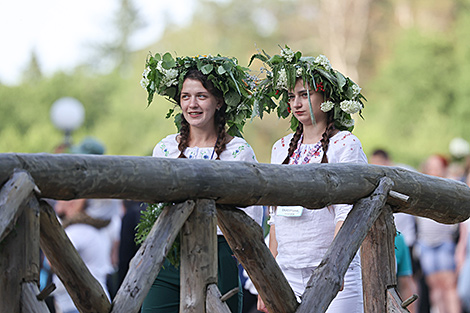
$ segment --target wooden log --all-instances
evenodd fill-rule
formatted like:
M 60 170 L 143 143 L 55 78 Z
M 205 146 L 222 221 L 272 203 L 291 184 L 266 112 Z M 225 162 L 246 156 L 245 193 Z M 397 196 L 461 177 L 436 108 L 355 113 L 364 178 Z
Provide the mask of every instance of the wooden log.
M 395 287 L 392 287 L 387 289 L 386 294 L 387 300 L 386 298 L 387 304 L 387 308 L 386 313 L 410 313 L 410 311 L 404 307 L 402 305 L 402 300 L 397 291 Z
M 207 287 L 206 308 L 206 312 L 209 313 L 231 313 L 231 312 L 228 306 L 225 302 L 221 301 L 221 294 L 216 284 L 211 284 Z
M 342 284 L 346 272 L 351 262 L 358 250 L 372 225 L 374 224 L 387 200 L 388 194 L 394 184 L 389 178 L 385 177 L 380 180 L 378 187 L 370 197 L 359 200 L 352 209 L 322 260 L 320 264 L 314 271 L 307 285 L 307 287 L 302 297 L 302 302 L 297 310 L 297 313 L 322 313 L 326 311 L 331 302 L 337 294 Z M 385 312 L 383 311 L 367 311 L 370 312 Z
M 15 168 L 22 168 L 29 171 L 44 197 L 58 199 L 89 198 L 115 198 L 141 200 L 148 202 L 182 202 L 189 199 L 214 199 L 221 204 L 233 204 L 241 206 L 257 205 L 300 205 L 313 208 L 321 208 L 333 203 L 347 203 L 352 204 L 372 193 L 381 177 L 388 176 L 395 182 L 394 191 L 410 196 L 408 203 L 393 210 L 430 218 L 442 223 L 451 224 L 461 222 L 470 217 L 470 189 L 466 184 L 452 180 L 430 176 L 400 168 L 361 164 L 338 163 L 334 164 L 310 164 L 293 167 L 282 165 L 240 162 L 220 162 L 214 161 L 122 156 L 73 155 L 47 154 L 7 154 L 0 154 L 0 184 L 6 182 Z M 295 191 L 296 197 L 291 197 Z
M 39 237 L 39 218 L 37 201 L 34 195 L 30 195 L 28 199 L 24 199 L 23 203 L 19 209 L 22 213 L 19 217 L 14 231 L 10 232 L 5 238 L 2 243 L 0 262 L 0 273 L 2 273 L 0 280 L 0 312 L 20 312 L 21 294 L 21 283 L 26 282 L 38 285 L 39 278 L 39 243 L 37 238 Z
M 127 274 L 113 301 L 112 309 L 111 313 L 135 313 L 139 311 L 142 304 L 158 274 L 167 254 L 185 221 L 192 212 L 195 205 L 194 201 L 189 201 L 173 206 L 165 207 L 150 232 L 148 236 L 131 261 Z
M 270 251 L 265 243 L 261 227 L 243 211 L 234 207 L 223 205 L 218 205 L 217 214 L 218 224 L 231 248 L 233 252 L 246 271 L 260 295 L 269 311 L 279 313 L 294 313 L 298 305 L 295 295 Z
M 47 202 L 41 201 L 40 204 L 41 209 L 40 216 L 40 246 L 50 263 L 54 273 L 58 276 L 64 285 L 78 310 L 82 313 L 95 313 L 110 312 L 111 304 L 102 286 L 92 275 L 68 237 L 58 220 L 54 211 Z
M 197 200 L 196 205 L 194 210 L 185 223 L 180 234 L 181 242 L 180 279 L 181 283 L 180 296 L 180 312 L 193 313 L 201 313 L 205 312 L 206 291 L 208 284 L 217 284 L 217 226 L 215 202 L 212 200 Z
M 364 301 L 364 313 L 381 312 L 387 312 L 387 289 L 392 286 L 396 286 L 397 282 L 395 264 L 395 248 L 394 241 L 396 230 L 394 225 L 392 212 L 389 206 L 384 206 L 382 213 L 371 228 L 361 247 L 361 255 Z
M 22 211 L 20 209 L 26 200 L 33 192 L 35 185 L 30 175 L 25 171 L 15 171 L 12 176 L 4 185 L 0 191 L 0 243 L 13 228 Z
M 49 309 L 44 301 L 39 301 L 36 297 L 39 292 L 39 289 L 36 282 L 25 282 L 21 284 L 22 286 L 21 304 L 22 310 L 21 312 L 36 313 L 50 313 Z

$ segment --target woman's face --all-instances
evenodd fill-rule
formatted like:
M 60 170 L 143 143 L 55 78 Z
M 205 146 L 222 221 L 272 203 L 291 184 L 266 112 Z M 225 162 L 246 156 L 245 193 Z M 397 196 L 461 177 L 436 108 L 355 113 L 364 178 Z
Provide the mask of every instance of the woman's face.
M 312 104 L 312 108 L 316 121 L 326 118 L 326 113 L 320 110 L 320 106 L 323 101 L 323 96 L 322 94 L 311 89 L 309 89 L 308 93 L 306 88 L 310 88 L 308 84 L 304 85 L 303 80 L 298 79 L 295 86 L 293 90 L 290 90 L 288 95 L 290 107 L 292 112 L 297 119 L 305 126 L 311 125 L 312 121 L 310 115 L 309 101 L 308 96 L 309 91 L 310 96 L 310 100 Z
M 205 88 L 199 80 L 190 79 L 186 79 L 183 84 L 180 97 L 180 103 L 182 111 L 184 117 L 191 127 L 210 130 L 214 130 L 214 117 L 216 110 L 222 106 L 221 102 Z

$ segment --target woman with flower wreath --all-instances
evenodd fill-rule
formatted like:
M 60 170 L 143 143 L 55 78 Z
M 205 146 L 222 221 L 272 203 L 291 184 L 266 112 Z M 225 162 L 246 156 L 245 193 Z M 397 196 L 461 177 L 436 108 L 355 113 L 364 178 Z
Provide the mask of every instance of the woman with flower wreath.
M 249 86 L 251 80 L 246 68 L 239 66 L 236 59 L 221 56 L 173 57 L 168 53 L 163 55 L 157 54 L 148 58 L 147 67 L 143 74 L 142 85 L 148 92 L 148 104 L 152 101 L 154 93 L 167 97 L 182 109 L 174 118 L 180 133 L 167 136 L 156 145 L 153 151 L 155 157 L 257 162 L 253 149 L 240 135 L 247 118 L 251 116 L 252 98 Z M 168 256 L 143 304 L 142 312 L 179 312 L 180 282 L 178 263 L 179 259 L 174 257 Z M 238 297 L 232 297 L 226 302 L 233 313 L 240 313 L 242 309 L 242 291 L 238 273 L 237 262 L 221 231 L 217 228 L 218 240 L 218 287 L 223 294 L 239 286 Z M 263 212 L 261 207 L 250 207 L 243 210 L 260 224 Z M 175 113 L 172 108 L 167 117 Z
M 302 57 L 301 51 L 294 53 L 287 45 L 279 54 L 271 57 L 266 54 L 255 54 L 252 59 L 257 58 L 267 64 L 266 77 L 259 85 L 256 104 L 258 112 L 270 111 L 276 108 L 279 116 L 286 117 L 292 112 L 291 125 L 294 132 L 282 138 L 275 143 L 272 150 L 271 163 L 296 165 L 312 163 L 368 163 L 358 138 L 351 133 L 354 123 L 351 114 L 360 112 L 363 107 L 361 89 L 351 80 L 332 68 L 327 58 L 322 55 L 315 57 Z M 331 205 L 322 209 L 310 210 L 300 206 L 278 207 L 272 209 L 270 223 L 270 249 L 296 295 L 301 297 L 314 270 L 319 264 L 352 207 L 351 205 Z M 345 274 L 343 288 L 332 302 L 326 312 L 354 313 L 363 311 L 362 284 L 360 258 L 357 253 Z M 259 298 L 258 309 L 267 312 L 263 302 Z M 277 105 L 273 102 L 273 98 L 279 100 Z

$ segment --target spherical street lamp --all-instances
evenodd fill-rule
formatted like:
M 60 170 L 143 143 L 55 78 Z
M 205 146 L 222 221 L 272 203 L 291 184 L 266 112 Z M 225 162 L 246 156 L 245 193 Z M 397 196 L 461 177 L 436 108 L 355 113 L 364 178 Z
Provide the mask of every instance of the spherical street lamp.
M 55 101 L 52 105 L 50 112 L 50 117 L 55 127 L 64 132 L 64 145 L 69 148 L 71 144 L 71 135 L 72 131 L 73 131 L 81 126 L 84 120 L 85 112 L 84 108 L 81 102 L 74 98 L 70 97 L 64 97 Z

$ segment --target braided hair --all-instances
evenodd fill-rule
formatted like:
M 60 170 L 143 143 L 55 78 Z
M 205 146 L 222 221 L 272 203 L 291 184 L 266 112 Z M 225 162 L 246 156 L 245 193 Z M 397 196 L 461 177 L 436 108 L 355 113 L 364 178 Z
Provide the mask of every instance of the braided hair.
M 214 121 L 217 133 L 217 141 L 215 145 L 214 150 L 217 156 L 216 159 L 220 160 L 221 153 L 225 150 L 228 139 L 228 135 L 226 131 L 226 120 L 225 115 L 226 105 L 223 97 L 221 91 L 216 88 L 210 80 L 208 80 L 206 76 L 196 69 L 190 69 L 183 80 L 191 79 L 200 81 L 204 88 L 216 98 L 223 103 L 222 107 L 216 110 L 214 117 Z M 186 158 L 184 152 L 189 145 L 190 131 L 189 123 L 185 119 L 183 115 L 181 115 L 182 119 L 181 121 L 180 136 L 178 147 L 180 154 L 177 158 Z M 180 98 L 178 95 L 177 100 L 178 105 L 180 105 Z

